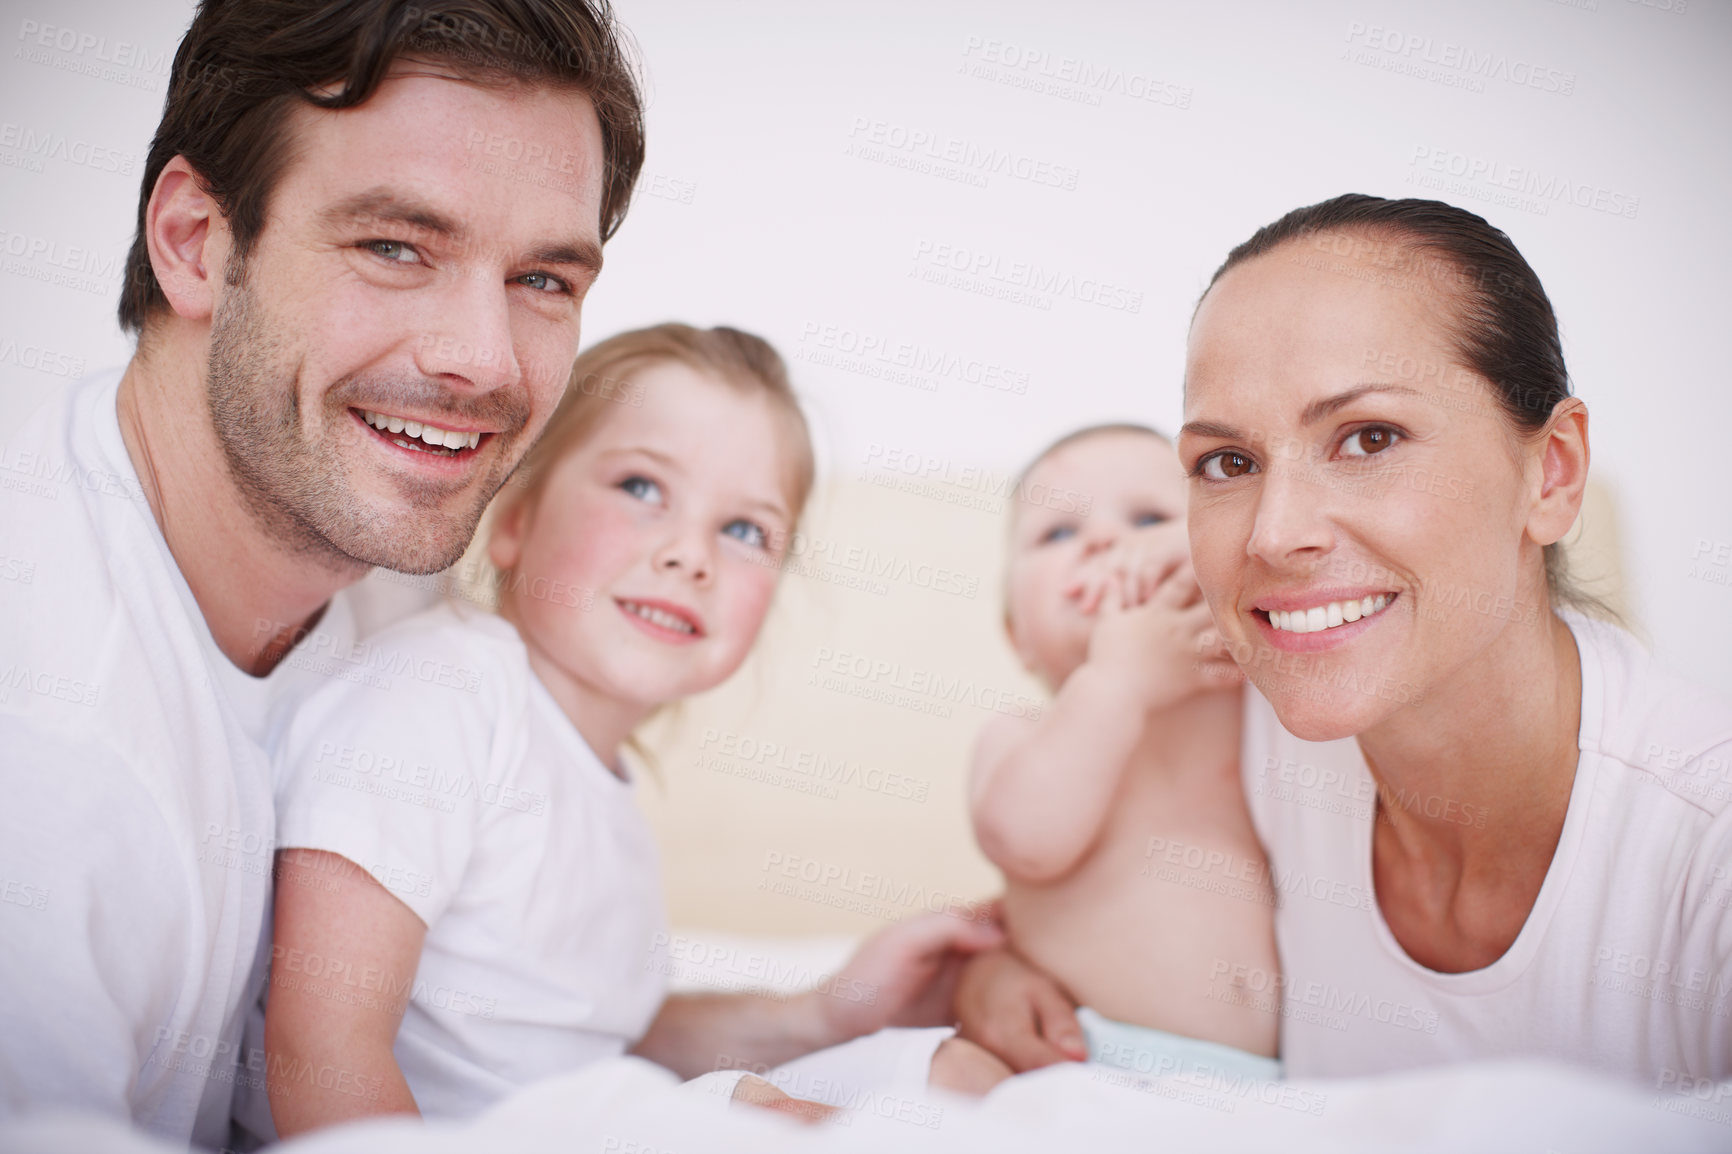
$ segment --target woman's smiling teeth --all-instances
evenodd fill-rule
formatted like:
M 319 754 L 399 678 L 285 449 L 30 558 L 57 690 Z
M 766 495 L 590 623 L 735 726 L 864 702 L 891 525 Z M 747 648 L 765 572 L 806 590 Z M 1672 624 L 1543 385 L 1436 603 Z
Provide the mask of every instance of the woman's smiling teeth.
M 394 417 L 371 411 L 361 411 L 365 422 L 383 433 L 397 434 L 396 443 L 405 448 L 422 449 L 418 441 L 430 448 L 458 451 L 477 448 L 482 432 L 462 432 L 439 428 L 430 424 Z
M 1302 610 L 1283 611 L 1269 610 L 1268 615 L 1271 625 L 1277 630 L 1300 634 L 1318 632 L 1371 616 L 1383 610 L 1392 598 L 1393 594 L 1381 594 L 1343 602 L 1334 602 Z
M 618 602 L 624 610 L 662 628 L 681 633 L 692 634 L 696 632 L 695 627 L 691 623 L 676 615 L 655 607 L 629 601 L 622 600 Z

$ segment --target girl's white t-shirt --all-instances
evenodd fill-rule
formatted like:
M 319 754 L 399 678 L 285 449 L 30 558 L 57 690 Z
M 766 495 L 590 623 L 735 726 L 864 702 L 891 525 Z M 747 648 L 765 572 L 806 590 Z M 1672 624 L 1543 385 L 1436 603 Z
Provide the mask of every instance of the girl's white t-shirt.
M 1394 938 L 1377 906 L 1371 869 L 1376 787 L 1355 739 L 1311 743 L 1289 735 L 1261 694 L 1248 693 L 1242 767 L 1253 820 L 1267 851 L 1277 901 L 1276 930 L 1283 975 L 1225 972 L 1216 996 L 1254 998 L 1282 1015 L 1280 1050 L 1289 1077 L 1352 1076 L 1479 1058 L 1526 1055 L 1583 1063 L 1666 1090 L 1732 1077 L 1732 728 L 1732 700 L 1662 673 L 1627 632 L 1565 612 L 1580 651 L 1582 690 L 1578 767 L 1560 840 L 1534 907 L 1507 953 L 1483 970 L 1437 973 L 1413 961 Z M 1456 799 L 1412 796 L 1395 801 L 1444 820 L 1483 824 L 1486 814 Z
M 664 997 L 664 980 L 650 953 L 665 924 L 657 853 L 632 789 L 597 758 L 536 677 L 513 625 L 478 608 L 448 602 L 368 638 L 369 666 L 393 671 L 388 690 L 352 683 L 330 683 L 305 701 L 276 750 L 278 846 L 325 850 L 351 859 L 403 901 L 429 928 L 393 1053 L 424 1116 L 472 1116 L 521 1085 L 623 1052 L 645 1033 Z M 404 977 L 352 971 L 278 949 L 273 954 L 273 986 L 303 981 L 359 1004 L 400 996 Z

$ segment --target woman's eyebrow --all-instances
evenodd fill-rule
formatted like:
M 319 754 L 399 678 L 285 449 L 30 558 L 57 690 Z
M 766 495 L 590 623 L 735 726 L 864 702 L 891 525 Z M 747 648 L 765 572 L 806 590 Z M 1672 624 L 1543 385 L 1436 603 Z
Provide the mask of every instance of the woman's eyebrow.
M 1361 385 L 1330 397 L 1322 398 L 1308 404 L 1301 414 L 1299 422 L 1303 425 L 1314 424 L 1364 396 L 1373 393 L 1389 393 L 1419 396 L 1419 391 L 1408 386 L 1388 383 L 1370 383 Z M 1180 436 L 1188 435 L 1221 440 L 1245 440 L 1245 434 L 1235 427 L 1214 421 L 1193 421 L 1183 424 L 1179 431 Z
M 1404 385 L 1384 383 L 1367 383 L 1336 395 L 1311 402 L 1301 413 L 1300 422 L 1304 425 L 1310 425 L 1322 420 L 1361 397 L 1373 393 L 1393 393 L 1419 396 L 1418 390 Z
M 1233 440 L 1240 440 L 1244 439 L 1239 430 L 1227 425 L 1211 421 L 1193 421 L 1183 424 L 1178 432 L 1180 436 L 1190 435 L 1214 439 Z

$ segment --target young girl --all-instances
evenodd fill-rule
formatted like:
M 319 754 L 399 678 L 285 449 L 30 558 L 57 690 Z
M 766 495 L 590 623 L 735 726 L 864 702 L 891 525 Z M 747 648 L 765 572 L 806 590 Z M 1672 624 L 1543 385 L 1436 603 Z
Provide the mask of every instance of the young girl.
M 1037 720 L 996 717 L 978 740 L 971 789 L 972 814 L 981 847 L 1006 876 L 1003 916 L 1014 950 L 1058 980 L 1079 1001 L 1089 1059 L 1143 1074 L 1268 1078 L 1278 1076 L 1276 1008 L 1242 988 L 1246 973 L 1276 974 L 1272 890 L 1242 790 L 1238 758 L 1242 679 L 1213 636 L 1213 619 L 1191 575 L 1185 528 L 1185 477 L 1171 443 L 1148 428 L 1118 425 L 1084 429 L 1050 446 L 1026 471 L 1019 492 L 1044 496 L 1018 502 L 1011 527 L 1005 625 L 1018 656 L 1055 694 L 1054 706 Z
M 655 849 L 620 753 L 634 727 L 661 706 L 718 685 L 746 658 L 771 601 L 783 552 L 810 489 L 814 464 L 805 424 L 777 353 L 761 339 L 736 331 L 670 324 L 610 338 L 579 357 L 567 395 L 496 510 L 488 551 L 500 574 L 498 615 L 447 603 L 378 634 L 365 647 L 371 685 L 333 682 L 309 697 L 278 746 L 279 875 L 265 1036 L 267 1093 L 279 1136 L 358 1116 L 387 1113 L 472 1115 L 520 1085 L 631 1049 L 688 1077 L 715 1068 L 719 1056 L 771 1065 L 932 1011 L 963 953 L 995 943 L 994 928 L 940 917 L 893 926 L 865 945 L 831 990 L 867 990 L 871 997 L 710 995 L 667 999 L 651 946 L 664 925 Z

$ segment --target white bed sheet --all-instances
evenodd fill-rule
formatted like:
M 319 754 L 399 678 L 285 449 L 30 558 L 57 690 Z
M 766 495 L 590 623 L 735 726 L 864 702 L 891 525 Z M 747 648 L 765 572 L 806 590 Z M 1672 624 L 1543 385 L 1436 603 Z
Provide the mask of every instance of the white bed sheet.
M 1732 1082 L 1687 1093 L 1645 1090 L 1580 1069 L 1542 1062 L 1487 1062 L 1355 1080 L 1199 1084 L 1181 1078 L 1137 1079 L 1100 1067 L 1067 1064 L 1007 1081 L 982 1101 L 911 1092 L 907 1084 L 857 1096 L 835 1121 L 812 1127 L 729 1103 L 709 1082 L 685 1083 L 645 1061 L 627 1057 L 600 1063 L 528 1088 L 465 1124 L 380 1121 L 339 1128 L 282 1145 L 285 1154 L 441 1154 L 482 1150 L 612 1154 L 695 1154 L 732 1151 L 852 1154 L 868 1150 L 949 1151 L 1197 1150 L 1307 1154 L 1401 1151 L 1607 1154 L 1732 1151 Z M 795 990 L 840 967 L 856 943 L 847 937 L 775 938 L 687 930 L 671 932 L 657 954 L 674 990 Z M 171 1148 L 102 1119 L 44 1117 L 0 1133 L 0 1151 L 33 1154 L 76 1150 L 99 1154 L 161 1154 Z

